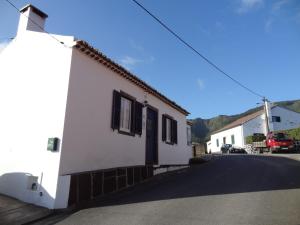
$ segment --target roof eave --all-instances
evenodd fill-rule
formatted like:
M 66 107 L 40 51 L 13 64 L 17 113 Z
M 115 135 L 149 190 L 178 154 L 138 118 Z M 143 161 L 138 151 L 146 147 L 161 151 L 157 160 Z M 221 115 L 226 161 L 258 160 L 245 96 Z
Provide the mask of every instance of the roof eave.
M 94 48 L 86 42 L 82 40 L 77 40 L 75 43 L 74 47 L 84 53 L 88 56 L 107 67 L 118 74 L 136 85 L 158 98 L 172 107 L 186 116 L 190 114 L 190 113 L 160 93 L 155 89 L 139 78 L 128 71 L 120 65 L 115 62 L 106 56 L 98 50 Z

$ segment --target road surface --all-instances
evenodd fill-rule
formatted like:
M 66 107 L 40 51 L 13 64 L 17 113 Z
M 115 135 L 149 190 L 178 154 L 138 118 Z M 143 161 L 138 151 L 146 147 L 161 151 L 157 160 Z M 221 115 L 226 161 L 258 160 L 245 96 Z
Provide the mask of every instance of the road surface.
M 249 155 L 231 155 L 227 156 L 216 156 L 210 162 L 166 176 L 162 176 L 140 185 L 120 194 L 115 195 L 105 202 L 94 204 L 94 208 L 85 209 L 73 214 L 58 223 L 60 225 L 73 224 L 134 225 L 165 225 L 202 224 L 206 225 L 215 224 L 230 224 L 281 225 L 300 224 L 300 160 L 300 155 L 271 156 Z

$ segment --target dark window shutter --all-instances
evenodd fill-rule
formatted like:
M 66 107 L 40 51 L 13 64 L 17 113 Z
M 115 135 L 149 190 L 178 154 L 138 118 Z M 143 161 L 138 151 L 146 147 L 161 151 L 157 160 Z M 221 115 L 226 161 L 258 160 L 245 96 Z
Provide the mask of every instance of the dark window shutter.
M 143 114 L 143 104 L 139 102 L 135 102 L 135 132 L 136 134 L 140 135 L 142 134 L 142 130 Z
M 130 133 L 134 134 L 135 132 L 135 101 L 132 101 L 131 99 L 131 122 L 130 129 Z
M 177 122 L 176 120 L 172 120 L 171 127 L 171 142 L 177 144 Z
M 119 129 L 120 123 L 120 113 L 121 101 L 121 97 L 120 93 L 115 90 L 113 92 L 113 97 L 112 112 L 112 116 L 111 127 L 113 130 L 118 129 Z
M 166 141 L 166 119 L 165 115 L 162 115 L 162 141 Z

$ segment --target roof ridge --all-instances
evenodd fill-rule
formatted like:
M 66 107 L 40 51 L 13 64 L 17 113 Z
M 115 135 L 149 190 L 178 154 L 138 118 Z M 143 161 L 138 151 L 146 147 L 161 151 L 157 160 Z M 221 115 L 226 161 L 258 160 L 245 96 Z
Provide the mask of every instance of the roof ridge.
M 264 109 L 261 109 L 261 110 L 254 112 L 250 114 L 244 116 L 233 121 L 222 128 L 218 130 L 213 132 L 212 134 L 215 134 L 220 132 L 223 131 L 239 126 L 255 118 L 264 113 Z

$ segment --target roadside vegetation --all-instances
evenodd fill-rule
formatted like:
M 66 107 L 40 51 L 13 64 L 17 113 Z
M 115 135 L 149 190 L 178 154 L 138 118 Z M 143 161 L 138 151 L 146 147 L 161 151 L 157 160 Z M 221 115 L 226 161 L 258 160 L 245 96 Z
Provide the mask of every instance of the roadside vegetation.
M 277 131 L 274 133 L 278 133 L 282 132 L 288 135 L 289 138 L 297 140 L 300 140 L 300 127 L 298 128 L 286 130 Z M 257 135 L 247 136 L 246 139 L 246 144 L 252 144 L 253 142 L 257 142 L 262 141 L 266 139 L 266 138 L 263 134 L 261 135 Z

